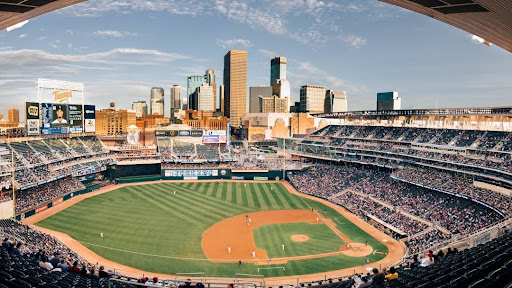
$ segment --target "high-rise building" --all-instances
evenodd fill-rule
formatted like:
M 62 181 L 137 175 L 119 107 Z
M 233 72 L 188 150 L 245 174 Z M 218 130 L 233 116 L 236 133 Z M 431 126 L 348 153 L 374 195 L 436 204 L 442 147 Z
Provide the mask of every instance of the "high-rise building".
M 224 103 L 225 115 L 230 118 L 231 126 L 238 127 L 241 123 L 241 119 L 247 112 L 247 51 L 239 50 L 231 50 L 224 56 L 224 75 L 223 79 L 225 88 L 224 95 Z
M 136 114 L 134 110 L 129 110 L 101 109 L 103 110 L 96 110 L 96 119 L 95 123 L 96 127 L 96 133 L 100 135 L 118 135 L 127 133 L 127 128 L 132 125 L 136 125 Z
M 187 110 L 188 108 L 188 97 L 183 97 L 182 100 L 182 110 Z
M 272 95 L 272 87 L 267 86 L 263 85 L 259 85 L 256 87 L 250 87 L 249 90 L 249 113 L 260 113 L 261 109 L 260 102 L 260 96 L 265 97 L 271 97 Z
M 173 85 L 170 89 L 170 115 L 171 120 L 175 119 L 175 113 L 180 110 L 182 109 L 181 102 L 181 87 L 178 85 Z M 172 121 L 173 123 L 176 121 Z
M 147 115 L 148 113 L 147 108 L 147 102 L 145 101 L 137 101 L 132 103 L 132 110 L 134 110 L 137 118 L 140 118 L 144 116 L 142 115 Z
M 187 89 L 188 105 L 188 109 L 197 110 L 197 107 L 198 99 L 193 99 L 196 89 L 204 83 L 206 83 L 205 76 L 190 76 L 188 77 L 187 78 Z
M 150 114 L 155 115 L 165 115 L 164 110 L 164 89 L 159 87 L 154 87 L 151 89 L 150 108 Z
M 286 67 L 287 61 L 285 57 L 276 57 L 271 60 L 270 86 L 273 86 L 275 81 L 278 79 L 286 79 Z
M 280 98 L 276 95 L 272 95 L 274 96 L 267 97 L 259 96 L 259 104 L 260 110 L 257 112 L 262 113 L 287 113 L 289 112 L 288 103 L 288 98 Z
M 19 110 L 17 109 L 9 109 L 8 112 L 8 122 L 11 124 L 18 124 L 19 122 Z
M 216 111 L 217 109 L 217 102 L 216 98 L 217 92 L 217 87 L 215 79 L 215 73 L 213 68 L 208 68 L 205 73 L 205 80 L 208 85 L 212 87 L 213 91 L 214 98 L 212 111 Z
M 0 113 L 0 120 L 3 120 L 4 119 L 3 114 L 4 113 Z
M 347 98 L 346 93 L 345 91 L 335 90 L 328 90 L 326 91 L 325 100 L 325 113 L 342 112 L 348 111 L 347 110 Z
M 202 111 L 215 111 L 213 110 L 214 104 L 214 100 L 215 98 L 213 92 L 213 87 L 207 84 L 208 83 L 203 83 L 201 86 L 196 89 L 195 95 L 194 99 L 197 99 L 198 103 L 197 104 L 197 109 L 195 110 Z
M 377 93 L 377 111 L 388 110 L 400 110 L 401 108 L 401 99 L 398 95 L 398 92 L 380 92 L 382 93 Z
M 223 116 L 224 114 L 225 116 L 224 101 L 224 97 L 225 93 L 224 85 L 219 85 L 219 90 L 220 106 L 220 110 Z
M 306 113 L 324 113 L 325 88 L 322 86 L 309 85 L 305 85 L 300 87 L 300 111 Z

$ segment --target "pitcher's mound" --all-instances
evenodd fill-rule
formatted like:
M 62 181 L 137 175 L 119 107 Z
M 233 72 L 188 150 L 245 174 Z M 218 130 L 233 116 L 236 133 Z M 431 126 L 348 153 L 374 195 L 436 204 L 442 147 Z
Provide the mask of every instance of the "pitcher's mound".
M 309 240 L 309 237 L 306 235 L 301 234 L 291 235 L 291 240 L 295 242 L 305 242 Z

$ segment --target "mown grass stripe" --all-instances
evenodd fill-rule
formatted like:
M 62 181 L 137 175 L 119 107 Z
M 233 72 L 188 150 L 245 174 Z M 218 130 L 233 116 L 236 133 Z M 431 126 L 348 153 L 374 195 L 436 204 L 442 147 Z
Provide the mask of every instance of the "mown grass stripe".
M 230 202 L 234 204 L 237 204 L 237 200 L 239 191 L 241 189 L 240 186 L 241 185 L 232 185 L 232 188 L 231 192 L 232 198 L 231 196 Z M 236 184 L 234 183 L 233 183 L 231 184 Z
M 227 198 L 228 188 L 229 186 L 227 182 L 225 186 L 224 184 L 223 187 L 221 191 L 220 198 L 221 200 L 225 201 Z
M 263 198 L 260 193 L 256 191 L 256 187 L 254 184 L 250 184 L 250 188 L 251 194 L 253 198 L 255 205 L 256 208 L 261 208 L 265 210 L 269 208 L 268 207 L 264 202 Z
M 276 206 L 279 207 L 283 208 L 290 209 L 290 208 L 289 204 L 285 202 L 280 192 L 275 189 L 273 190 L 270 189 L 270 185 L 263 185 L 263 188 L 267 194 L 268 192 L 274 200 L 275 199 Z
M 242 191 L 240 191 L 239 196 L 241 196 L 237 199 L 240 199 L 241 197 L 241 201 L 238 202 L 238 204 L 246 207 L 249 207 L 248 199 L 247 195 L 250 194 L 249 190 L 249 186 Z
M 193 212 L 178 201 L 178 197 L 171 198 L 165 197 L 164 200 L 165 191 L 160 190 L 156 187 L 155 187 L 157 191 L 160 191 L 160 193 L 156 192 L 151 193 L 147 191 L 140 191 L 139 195 L 148 200 L 154 201 L 151 203 L 158 203 L 160 207 L 170 207 L 174 210 L 164 209 L 169 212 L 175 215 L 177 214 L 181 214 L 185 215 L 197 224 L 202 224 L 202 219 L 208 216 L 203 211 L 199 211 Z M 177 193 L 176 196 L 177 196 L 183 193 Z
M 223 182 L 219 183 L 215 183 L 218 184 L 213 190 L 211 196 L 211 197 L 215 198 L 219 198 L 216 196 L 221 193 L 218 192 L 221 191 L 223 188 L 224 183 Z
M 189 217 L 187 210 L 178 206 L 171 206 L 173 207 L 166 206 L 148 196 L 145 192 L 141 191 L 142 192 L 138 194 L 145 198 L 143 199 L 150 203 L 154 206 L 156 206 L 168 212 L 174 216 L 183 220 L 190 223 L 197 225 L 202 225 L 201 221 L 200 221 L 193 216 Z
M 273 185 L 274 189 L 275 190 L 279 191 L 283 197 L 285 202 L 289 204 L 291 208 L 296 209 L 304 209 L 304 204 L 301 200 L 301 202 L 296 201 L 296 199 L 291 197 L 292 193 L 291 195 L 282 185 Z
M 275 207 L 275 201 L 271 201 L 268 193 L 265 192 L 260 182 L 259 184 L 256 184 L 257 190 L 258 188 L 259 195 L 261 195 L 265 204 L 268 208 L 269 209 L 274 209 Z
M 225 218 L 232 216 L 232 213 L 227 212 L 223 209 L 225 209 L 225 205 L 215 204 L 207 199 L 199 195 L 197 196 L 190 194 L 179 193 L 175 195 L 171 195 L 164 193 L 159 195 L 162 199 L 164 201 L 178 202 L 179 202 L 183 205 L 187 205 L 190 207 L 197 207 L 201 208 L 196 213 L 205 217 L 211 217 L 220 219 Z
M 216 207 L 221 210 L 223 210 L 227 208 L 230 209 L 236 209 L 239 207 L 236 205 L 232 205 L 234 204 L 227 203 L 216 198 L 212 198 L 203 196 L 200 192 L 197 192 L 185 190 L 180 190 L 180 195 L 177 194 L 177 196 L 183 196 L 193 199 L 196 201 L 203 203 L 206 205 L 211 205 Z M 158 184 L 156 185 L 160 185 L 162 184 Z

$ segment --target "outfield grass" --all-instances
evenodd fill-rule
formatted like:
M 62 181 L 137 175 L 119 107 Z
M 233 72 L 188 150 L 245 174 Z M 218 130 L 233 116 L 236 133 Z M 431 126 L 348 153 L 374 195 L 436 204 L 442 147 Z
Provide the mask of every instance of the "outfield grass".
M 306 209 L 327 210 L 325 217 L 342 222 L 337 228 L 356 242 L 368 240 L 368 244 L 376 249 L 387 252 L 387 248 L 332 209 L 317 202 L 291 194 L 280 184 L 246 182 L 247 188 L 240 182 L 203 182 L 175 183 L 174 182 L 125 187 L 87 199 L 36 224 L 43 227 L 66 233 L 106 259 L 148 271 L 172 274 L 198 272 L 205 272 L 205 276 L 236 277 L 235 273 L 262 274 L 268 277 L 307 274 L 335 270 L 360 265 L 364 262 L 364 257 L 356 258 L 342 255 L 322 258 L 292 261 L 282 265 L 286 270 L 274 269 L 257 272 L 257 265 L 245 263 L 240 267 L 236 264 L 213 264 L 207 260 L 201 248 L 202 233 L 217 222 L 238 215 L 263 210 Z M 272 239 L 262 241 L 263 245 L 276 245 Z M 381 260 L 383 256 L 372 256 L 371 261 Z M 102 231 L 104 239 L 99 238 Z
M 344 241 L 337 236 L 328 226 L 323 223 L 314 224 L 304 223 L 288 223 L 284 224 L 267 224 L 253 230 L 254 237 L 257 248 L 266 250 L 267 254 L 270 258 L 287 257 L 309 255 L 333 252 L 339 251 Z M 310 240 L 303 242 L 296 242 L 291 240 L 292 235 L 300 234 L 308 236 Z M 282 245 L 285 246 L 283 250 Z

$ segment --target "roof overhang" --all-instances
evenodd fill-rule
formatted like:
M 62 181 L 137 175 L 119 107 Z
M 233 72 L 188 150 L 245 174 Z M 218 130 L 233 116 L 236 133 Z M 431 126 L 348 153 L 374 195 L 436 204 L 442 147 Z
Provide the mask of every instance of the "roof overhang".
M 0 30 L 5 29 L 9 27 L 22 22 L 46 13 L 50 12 L 85 1 L 87 0 L 0 0 Z
M 379 0 L 381 1 L 413 11 L 430 17 L 458 28 L 477 36 L 506 50 L 512 52 L 512 0 Z

